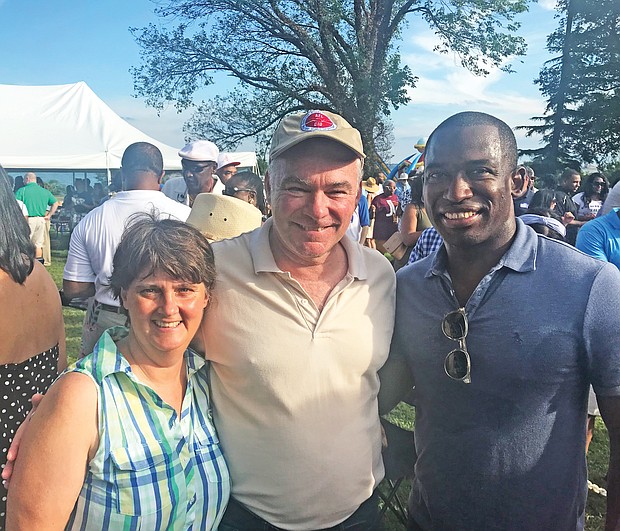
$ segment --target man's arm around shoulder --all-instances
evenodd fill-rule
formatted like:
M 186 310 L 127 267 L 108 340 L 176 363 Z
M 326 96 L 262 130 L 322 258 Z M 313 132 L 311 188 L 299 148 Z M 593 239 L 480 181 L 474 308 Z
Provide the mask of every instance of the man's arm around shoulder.
M 395 354 L 391 348 L 390 354 L 386 363 L 379 371 L 380 387 L 378 398 L 379 404 L 379 414 L 382 415 L 386 414 L 390 411 L 410 392 L 414 385 L 413 377 L 410 369 L 405 359 L 401 356 Z

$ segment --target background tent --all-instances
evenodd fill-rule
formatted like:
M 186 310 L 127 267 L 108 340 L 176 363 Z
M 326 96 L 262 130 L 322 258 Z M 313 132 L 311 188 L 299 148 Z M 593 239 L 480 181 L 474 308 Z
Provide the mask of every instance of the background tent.
M 171 147 L 150 137 L 128 123 L 111 110 L 83 81 L 74 84 L 46 86 L 28 86 L 0 85 L 0 163 L 6 170 L 42 170 L 88 171 L 108 170 L 120 168 L 121 157 L 127 146 L 138 141 L 145 141 L 155 145 L 162 151 L 165 170 L 181 170 L 177 147 Z M 254 152 L 238 153 L 244 157 L 243 166 L 256 167 L 256 156 Z M 183 139 L 179 137 L 179 144 L 183 144 Z

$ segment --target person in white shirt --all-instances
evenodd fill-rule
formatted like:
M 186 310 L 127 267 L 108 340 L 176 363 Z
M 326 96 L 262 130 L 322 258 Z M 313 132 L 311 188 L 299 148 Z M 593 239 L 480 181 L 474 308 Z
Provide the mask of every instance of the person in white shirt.
M 167 197 L 185 205 L 192 206 L 196 196 L 200 193 L 216 193 L 221 194 L 224 189 L 224 184 L 220 181 L 215 173 L 218 166 L 219 150 L 214 143 L 206 140 L 200 140 L 189 143 L 178 152 L 181 159 L 183 177 L 170 178 L 164 185 L 162 191 Z
M 160 215 L 185 221 L 191 212 L 190 208 L 170 199 L 159 191 L 159 185 L 164 173 L 162 155 L 158 148 L 146 142 L 139 142 L 131 145 L 124 151 L 121 169 L 124 189 L 86 215 L 75 228 L 72 234 L 63 277 L 64 300 L 91 297 L 84 321 L 80 357 L 89 354 L 104 330 L 112 326 L 125 326 L 127 319 L 124 311 L 108 289 L 108 280 L 112 271 L 112 260 L 125 228 L 135 214 L 143 212 L 156 212 Z
M 22 213 L 27 220 L 28 218 L 28 210 L 24 202 L 21 201 L 17 199 L 16 200 L 20 208 Z

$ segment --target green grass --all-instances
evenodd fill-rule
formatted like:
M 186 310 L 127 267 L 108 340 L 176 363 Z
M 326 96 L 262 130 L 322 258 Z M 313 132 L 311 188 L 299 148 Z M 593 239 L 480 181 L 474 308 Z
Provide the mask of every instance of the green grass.
M 606 484 L 605 477 L 607 473 L 609 458 L 609 441 L 607 429 L 601 419 L 597 417 L 593 439 L 590 445 L 588 457 L 589 480 L 601 487 L 606 488 Z M 606 498 L 589 490 L 586 512 L 586 524 L 585 528 L 590 531 L 604 531 L 605 524 Z
M 603 423 L 598 417 L 593 440 L 590 446 L 588 459 L 589 479 L 594 483 L 602 487 L 606 487 L 605 477 L 607 470 L 609 456 L 608 433 Z M 67 342 L 67 353 L 70 361 L 75 361 L 79 352 L 80 341 L 84 311 L 65 307 L 63 311 Z M 589 490 L 587 506 L 586 525 L 586 531 L 602 531 L 604 527 L 606 498 Z M 62 240 L 52 247 L 65 247 L 65 249 L 52 250 L 52 264 L 48 269 L 58 286 L 62 287 L 62 274 L 67 255 L 66 246 L 67 242 Z M 390 421 L 406 429 L 413 429 L 415 415 L 412 407 L 402 403 L 392 411 L 388 417 Z M 402 530 L 402 526 L 388 513 L 384 521 L 384 529 L 388 531 Z M 405 501 L 409 485 L 406 481 L 399 491 Z
M 74 308 L 63 307 L 63 313 L 65 328 L 67 354 L 70 364 L 78 358 L 80 346 L 83 320 L 85 312 Z M 52 264 L 47 269 L 52 276 L 59 289 L 62 287 L 62 276 L 67 254 L 67 250 L 56 250 L 52 249 Z

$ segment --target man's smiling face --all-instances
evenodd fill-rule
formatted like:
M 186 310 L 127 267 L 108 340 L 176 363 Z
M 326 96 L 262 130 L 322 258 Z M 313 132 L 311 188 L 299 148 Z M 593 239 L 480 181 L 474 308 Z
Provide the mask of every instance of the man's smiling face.
M 498 130 L 492 125 L 455 126 L 447 125 L 435 131 L 426 151 L 425 166 L 424 202 L 432 222 L 448 245 L 459 246 L 495 245 L 505 243 L 511 239 L 515 229 L 515 224 L 512 198 L 514 169 L 505 155 Z
M 345 235 L 360 194 L 360 162 L 350 150 L 330 140 L 312 139 L 292 148 L 271 168 L 266 181 L 266 187 L 273 213 L 272 248 L 275 256 L 282 256 L 300 266 L 324 261 Z

